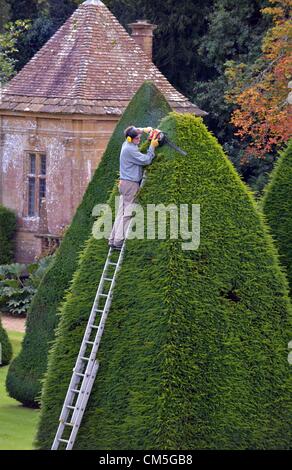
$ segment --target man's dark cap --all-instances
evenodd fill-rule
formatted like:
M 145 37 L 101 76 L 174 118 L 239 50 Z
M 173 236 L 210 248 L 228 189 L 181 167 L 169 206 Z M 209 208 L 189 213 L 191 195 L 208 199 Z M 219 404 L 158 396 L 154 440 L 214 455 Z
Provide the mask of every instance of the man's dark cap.
M 125 137 L 131 137 L 132 139 L 136 137 L 140 134 L 136 127 L 132 126 L 130 126 L 126 129 L 125 129 L 124 133 Z

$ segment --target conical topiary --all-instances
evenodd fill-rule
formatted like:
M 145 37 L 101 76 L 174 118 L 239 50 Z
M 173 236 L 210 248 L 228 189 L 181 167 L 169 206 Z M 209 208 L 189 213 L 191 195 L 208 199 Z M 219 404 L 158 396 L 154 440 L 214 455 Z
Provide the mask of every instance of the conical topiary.
M 9 395 L 28 406 L 38 406 L 38 399 L 41 389 L 41 379 L 47 367 L 47 356 L 50 343 L 54 336 L 54 330 L 57 324 L 57 310 L 76 268 L 78 256 L 83 247 L 85 240 L 89 237 L 93 222 L 92 209 L 96 204 L 106 202 L 115 180 L 118 176 L 120 148 L 124 139 L 123 130 L 131 124 L 138 126 L 149 125 L 155 127 L 161 118 L 169 112 L 170 108 L 164 97 L 152 83 L 146 81 L 137 92 L 125 111 L 116 128 L 109 142 L 108 146 L 68 230 L 56 255 L 55 259 L 45 275 L 35 296 L 28 317 L 26 333 L 20 355 L 11 363 L 6 382 Z
M 224 154 L 221 147 L 197 117 L 172 113 L 160 125 L 174 142 L 188 152 L 186 158 L 164 146 L 148 171 L 146 182 L 138 198 L 145 210 L 147 204 L 201 204 L 201 241 L 198 250 L 182 250 L 182 240 L 128 240 L 123 264 L 119 272 L 110 311 L 98 356 L 100 367 L 75 445 L 76 449 L 285 449 L 291 444 L 291 429 L 287 418 L 290 401 L 288 382 L 287 344 L 291 336 L 288 320 L 291 310 L 286 279 L 279 266 L 277 254 L 262 217 L 258 212 L 251 194 Z M 55 342 L 50 354 L 49 365 L 43 392 L 42 411 L 38 434 L 38 445 L 44 449 L 50 447 L 57 429 L 59 416 L 106 256 L 106 241 L 90 238 L 84 249 L 64 304 Z
M 10 342 L 7 334 L 5 330 L 2 325 L 1 318 L 0 319 L 0 367 L 9 364 L 10 361 L 12 357 L 12 346 Z
M 292 292 L 292 138 L 276 163 L 275 169 L 272 172 L 270 181 L 266 188 L 262 203 L 264 212 L 271 228 L 272 234 L 277 244 L 282 264 L 286 267 L 290 289 L 290 295 Z

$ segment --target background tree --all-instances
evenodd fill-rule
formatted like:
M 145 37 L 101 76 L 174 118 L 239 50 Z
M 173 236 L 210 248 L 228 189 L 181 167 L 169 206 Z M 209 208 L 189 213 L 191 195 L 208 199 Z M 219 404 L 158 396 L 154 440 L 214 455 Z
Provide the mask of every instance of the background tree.
M 16 74 L 16 68 L 17 60 L 14 55 L 18 52 L 17 46 L 19 38 L 24 35 L 22 34 L 29 29 L 29 20 L 18 20 L 14 22 L 15 23 L 10 22 L 4 25 L 2 34 L 0 32 L 0 85 L 6 82 Z
M 9 21 L 10 17 L 10 7 L 7 0 L 0 0 L 0 9 L 1 13 L 0 18 L 0 33 L 3 33 L 4 31 L 4 25 Z
M 213 7 L 209 13 L 208 20 L 209 25 L 207 33 L 201 39 L 198 53 L 202 58 L 204 66 L 208 71 L 208 79 L 194 84 L 194 91 L 193 98 L 199 99 L 200 105 L 212 111 L 207 119 L 210 130 L 216 130 L 217 136 L 221 142 L 229 141 L 233 136 L 233 129 L 232 125 L 227 125 L 233 107 L 224 100 L 225 91 L 228 87 L 228 82 L 224 75 L 225 63 L 231 60 L 252 62 L 260 52 L 260 41 L 268 23 L 261 13 L 261 8 L 267 2 L 262 0 L 247 0 L 243 2 L 235 2 L 231 0 L 215 0 Z
M 195 77 L 192 97 L 201 107 L 210 113 L 204 120 L 217 137 L 239 172 L 255 189 L 262 189 L 266 181 L 265 173 L 271 171 L 273 159 L 264 163 L 250 160 L 243 165 L 242 158 L 244 151 L 244 146 L 238 137 L 234 135 L 235 128 L 230 121 L 232 112 L 235 108 L 234 104 L 226 101 L 224 96 L 231 86 L 224 73 L 227 61 L 252 63 L 259 56 L 261 40 L 269 24 L 268 18 L 260 10 L 267 4 L 267 0 L 246 0 L 242 2 L 235 2 L 231 0 L 215 0 L 214 4 L 208 15 L 208 29 L 205 35 L 201 39 L 198 53 L 202 58 L 207 79 L 201 80 Z
M 237 129 L 236 134 L 248 144 L 245 154 L 263 158 L 279 149 L 291 136 L 292 120 L 286 100 L 288 92 L 288 82 L 292 75 L 292 0 L 269 0 L 274 6 L 264 9 L 263 13 L 271 15 L 273 19 L 273 25 L 266 34 L 263 40 L 261 54 L 252 65 L 242 63 L 230 65 L 226 72 L 230 84 L 230 88 L 226 96 L 229 101 L 235 103 L 238 107 L 233 111 L 231 122 Z
M 39 1 L 37 0 L 6 0 L 6 2 L 9 6 L 10 12 L 10 19 L 11 21 L 15 21 L 21 19 L 32 19 L 36 17 L 38 12 L 38 7 Z
M 114 0 L 105 0 L 106 4 L 124 26 L 128 29 L 127 24 L 138 19 L 145 19 L 157 25 L 155 32 L 154 49 L 154 62 L 162 72 L 176 88 L 182 92 L 187 96 L 192 97 L 193 84 L 195 80 L 208 78 L 203 63 L 203 59 L 197 52 L 200 45 L 202 36 L 204 36 L 207 30 L 208 22 L 207 24 L 208 13 L 213 4 L 214 0 L 207 0 L 203 2 L 199 0 L 193 0 L 192 2 L 185 0 L 178 2 L 174 0 L 166 0 L 158 4 L 156 0 L 149 0 L 146 2 L 142 0 L 133 1 L 125 0 L 120 1 Z

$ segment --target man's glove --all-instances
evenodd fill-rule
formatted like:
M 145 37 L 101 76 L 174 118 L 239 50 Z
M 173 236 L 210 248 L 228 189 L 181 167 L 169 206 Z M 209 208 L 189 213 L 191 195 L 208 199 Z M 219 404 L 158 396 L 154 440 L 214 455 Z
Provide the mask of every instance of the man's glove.
M 159 142 L 156 136 L 151 140 L 151 144 L 150 145 L 155 148 L 159 146 Z

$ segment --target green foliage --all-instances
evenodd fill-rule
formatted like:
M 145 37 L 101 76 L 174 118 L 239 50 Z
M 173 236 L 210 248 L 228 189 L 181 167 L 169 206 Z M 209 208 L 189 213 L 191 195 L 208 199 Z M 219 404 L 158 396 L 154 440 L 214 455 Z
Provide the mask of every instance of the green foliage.
M 24 20 L 25 19 L 31 19 L 36 17 L 37 16 L 38 8 L 38 4 L 42 2 L 42 0 L 7 0 L 8 5 L 9 3 L 10 11 L 10 17 L 11 21 L 15 21 L 20 19 Z
M 98 355 L 100 367 L 76 443 L 75 449 L 287 449 L 291 444 L 291 429 L 287 420 L 289 403 L 287 345 L 290 338 L 288 315 L 291 311 L 286 280 L 279 266 L 277 255 L 270 236 L 250 192 L 239 177 L 217 142 L 197 117 L 172 113 L 158 125 L 178 145 L 189 153 L 185 158 L 164 145 L 147 171 L 147 180 L 137 199 L 146 211 L 146 204 L 201 204 L 201 241 L 198 251 L 184 251 L 180 240 L 128 240 L 123 264 L 119 272 L 110 311 Z M 50 448 L 57 428 L 59 415 L 107 254 L 106 241 L 89 238 L 79 260 L 79 265 L 63 304 L 55 341 L 50 354 L 48 370 L 43 390 L 41 420 L 38 435 L 38 445 L 44 449 Z
M 16 216 L 14 212 L 9 209 L 4 207 L 5 206 L 0 205 L 0 265 L 9 263 L 13 260 L 14 256 L 14 238 L 16 230 Z
M 17 43 L 18 51 L 15 55 L 17 61 L 16 66 L 17 71 L 21 70 L 22 68 L 38 51 L 49 39 L 55 33 L 56 29 L 51 18 L 45 13 L 41 12 L 36 18 L 31 21 L 31 26 L 27 32 Z
M 26 265 L 24 264 L 15 263 L 10 265 L 4 265 L 0 266 L 0 302 L 2 311 L 6 311 L 14 315 L 25 315 L 29 305 L 31 303 L 32 297 L 35 291 L 31 286 L 27 285 L 25 281 L 26 269 Z
M 278 247 L 282 264 L 287 268 L 287 272 L 290 289 L 290 294 L 292 294 L 292 188 L 291 184 L 292 178 L 292 140 L 290 140 L 285 150 L 281 154 L 271 175 L 270 181 L 265 191 L 263 202 L 263 210 L 270 226 L 272 234 Z
M 60 27 L 66 20 L 83 1 L 84 0 L 64 0 L 61 2 L 58 0 L 46 0 L 42 3 L 45 3 L 51 18 L 52 18 L 54 25 L 56 25 L 56 28 Z
M 0 266 L 0 303 L 2 311 L 8 312 L 13 315 L 26 315 L 30 306 L 33 297 L 51 261 L 51 257 L 49 256 L 40 260 L 39 263 L 28 265 L 16 263 L 9 265 L 4 265 Z
M 0 319 L 0 367 L 7 365 L 10 361 L 12 357 L 12 346 L 10 342 L 7 334 L 1 323 L 1 317 Z
M 36 406 L 41 387 L 40 380 L 47 367 L 47 357 L 49 345 L 53 338 L 58 319 L 56 313 L 76 269 L 78 256 L 85 242 L 90 235 L 93 221 L 92 216 L 92 209 L 97 204 L 106 202 L 115 180 L 118 176 L 120 148 L 124 139 L 123 131 L 127 126 L 134 124 L 141 127 L 147 125 L 156 126 L 160 119 L 169 112 L 170 108 L 166 101 L 153 84 L 145 82 L 136 94 L 124 113 L 115 130 L 108 144 L 107 148 L 69 228 L 66 233 L 61 245 L 33 300 L 27 322 L 27 330 L 21 354 L 12 363 L 8 373 L 7 384 L 10 395 L 20 401 L 30 406 Z
M 147 2 L 140 0 L 106 0 L 105 3 L 113 13 L 126 28 L 130 30 L 127 25 L 134 21 L 145 18 L 149 21 L 157 26 L 154 35 L 154 61 L 162 72 L 174 86 L 185 94 L 191 97 L 194 82 L 199 79 L 207 79 L 202 57 L 197 54 L 201 39 L 207 31 L 207 16 L 215 0 L 206 0 L 202 2 L 198 0 L 189 1 L 185 0 L 178 1 L 174 0 L 166 0 L 157 4 L 156 0 L 147 0 Z
M 10 7 L 7 0 L 0 0 L 0 9 L 1 13 L 0 20 L 0 33 L 3 33 L 4 31 L 4 25 L 9 21 L 10 17 Z
M 20 37 L 23 35 L 24 31 L 28 30 L 30 26 L 30 22 L 27 20 L 18 20 L 13 23 L 11 22 L 7 23 L 4 27 L 4 32 L 0 34 L 0 86 L 6 82 L 14 76 L 16 72 L 15 68 L 17 60 L 14 56 L 17 51 L 18 53 L 17 43 Z
M 213 9 L 210 13 L 209 18 L 209 27 L 208 32 L 205 38 L 207 42 L 202 42 L 199 53 L 205 57 L 206 64 L 218 71 L 222 71 L 224 67 L 225 62 L 240 57 L 245 57 L 247 61 L 252 60 L 261 52 L 260 43 L 264 30 L 267 26 L 268 22 L 262 14 L 261 9 L 268 4 L 267 0 L 250 0 L 236 3 L 231 0 L 215 0 Z M 218 47 L 219 43 L 221 47 Z
M 25 4 L 27 2 L 31 4 L 29 9 L 25 9 L 25 7 L 19 8 L 17 4 L 14 7 L 13 12 L 20 18 L 25 17 L 31 19 L 31 28 L 27 33 L 18 43 L 19 52 L 15 55 L 18 61 L 17 65 L 17 69 L 20 70 L 37 52 L 50 38 L 74 11 L 78 3 L 82 3 L 82 1 L 66 0 L 59 1 L 57 0 L 37 0 L 39 1 L 24 0 Z
M 229 61 L 251 63 L 261 54 L 261 40 L 269 24 L 267 17 L 261 14 L 261 8 L 267 5 L 267 0 L 249 0 L 242 2 L 236 2 L 229 0 L 216 0 L 213 7 L 209 13 L 209 27 L 206 33 L 201 39 L 198 53 L 202 58 L 207 78 L 200 79 L 197 75 L 192 96 L 202 109 L 206 109 L 209 113 L 205 120 L 210 130 L 214 132 L 216 136 L 224 147 L 239 172 L 252 187 L 256 185 L 256 189 L 262 189 L 262 185 L 265 180 L 264 176 L 265 168 L 255 166 L 250 162 L 246 162 L 244 166 L 240 161 L 243 145 L 234 134 L 234 128 L 230 123 L 231 114 L 235 107 L 230 102 L 226 103 L 225 94 L 230 91 L 230 85 L 224 71 Z

